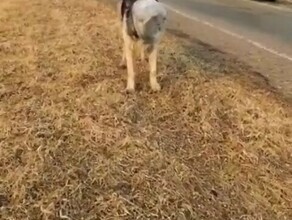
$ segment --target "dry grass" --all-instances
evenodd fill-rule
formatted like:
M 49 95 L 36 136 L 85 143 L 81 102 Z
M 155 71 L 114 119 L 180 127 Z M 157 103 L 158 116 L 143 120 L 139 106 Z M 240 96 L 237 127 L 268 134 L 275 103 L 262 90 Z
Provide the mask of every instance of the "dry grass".
M 146 65 L 140 65 L 140 89 L 135 95 L 124 94 L 126 72 L 117 68 L 121 53 L 121 41 L 117 38 L 113 25 L 115 21 L 114 12 L 102 3 L 91 0 L 1 0 L 0 5 L 0 197 L 0 218 L 5 220 L 40 219 L 178 219 L 213 220 L 217 219 L 256 220 L 266 219 L 277 220 L 292 219 L 291 162 L 292 131 L 291 122 L 291 107 L 285 105 L 264 89 L 258 89 L 247 82 L 225 74 L 217 76 L 207 74 L 202 68 L 197 58 L 193 58 L 171 35 L 166 38 L 162 47 L 160 79 L 164 89 L 158 94 L 151 94 L 149 90 Z

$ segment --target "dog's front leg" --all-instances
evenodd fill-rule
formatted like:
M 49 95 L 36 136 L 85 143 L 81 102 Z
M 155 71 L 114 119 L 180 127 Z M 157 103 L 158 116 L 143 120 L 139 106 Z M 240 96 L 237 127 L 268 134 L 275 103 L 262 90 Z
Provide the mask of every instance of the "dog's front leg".
M 133 59 L 133 42 L 131 38 L 127 35 L 125 35 L 125 39 L 124 44 L 125 55 L 127 66 L 127 86 L 126 90 L 129 92 L 134 92 L 135 90 L 135 75 Z

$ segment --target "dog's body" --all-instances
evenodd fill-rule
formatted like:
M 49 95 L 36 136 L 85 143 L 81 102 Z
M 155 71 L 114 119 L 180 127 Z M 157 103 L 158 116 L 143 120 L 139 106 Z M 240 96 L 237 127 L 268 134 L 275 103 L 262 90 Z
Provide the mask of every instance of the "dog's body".
M 160 41 L 165 28 L 166 15 L 166 11 L 162 4 L 161 4 L 156 0 L 122 0 L 118 6 L 120 17 L 122 25 L 122 32 L 124 43 L 124 49 L 122 61 L 122 64 L 124 64 L 126 60 L 128 75 L 127 90 L 131 91 L 135 91 L 135 84 L 134 80 L 135 76 L 133 64 L 133 54 L 134 44 L 139 44 L 141 51 L 141 58 L 144 59 L 144 50 L 149 54 L 150 76 L 150 84 L 152 89 L 156 91 L 160 90 L 160 86 L 157 81 L 156 77 L 157 67 L 157 59 L 158 45 Z

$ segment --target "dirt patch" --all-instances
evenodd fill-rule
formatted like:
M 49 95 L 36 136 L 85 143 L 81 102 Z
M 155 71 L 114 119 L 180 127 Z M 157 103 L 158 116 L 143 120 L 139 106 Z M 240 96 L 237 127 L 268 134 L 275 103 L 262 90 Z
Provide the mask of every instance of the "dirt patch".
M 160 80 L 163 87 L 161 93 L 153 94 L 149 89 L 147 64 L 138 64 L 138 76 L 139 90 L 133 95 L 124 94 L 126 72 L 117 68 L 121 54 L 121 42 L 115 28 L 116 18 L 113 10 L 102 3 L 94 0 L 43 1 L 33 0 L 3 0 L 0 4 L 0 182 L 0 219 L 206 219 L 291 219 L 291 164 L 292 129 L 291 108 L 276 98 L 265 86 L 258 88 L 247 80 L 238 79 L 235 75 L 220 71 L 216 74 L 216 66 L 187 50 L 186 45 L 169 35 L 164 39 L 159 60 Z

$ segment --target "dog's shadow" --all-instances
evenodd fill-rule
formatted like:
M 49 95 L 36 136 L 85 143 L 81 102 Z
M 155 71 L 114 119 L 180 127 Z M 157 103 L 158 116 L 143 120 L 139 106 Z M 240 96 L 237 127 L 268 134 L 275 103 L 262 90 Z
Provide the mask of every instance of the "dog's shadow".
M 179 79 L 183 79 L 188 80 L 188 77 L 193 78 L 200 75 L 203 75 L 207 78 L 214 78 L 227 76 L 236 79 L 243 78 L 241 86 L 246 86 L 247 84 L 253 88 L 266 89 L 270 91 L 275 91 L 275 88 L 270 84 L 269 80 L 260 73 L 255 71 L 252 67 L 230 54 L 224 52 L 208 44 L 179 31 L 172 29 L 168 29 L 166 34 L 176 38 L 175 42 L 173 42 L 173 46 L 167 42 L 164 45 L 158 56 L 158 78 L 163 89 L 168 89 Z

